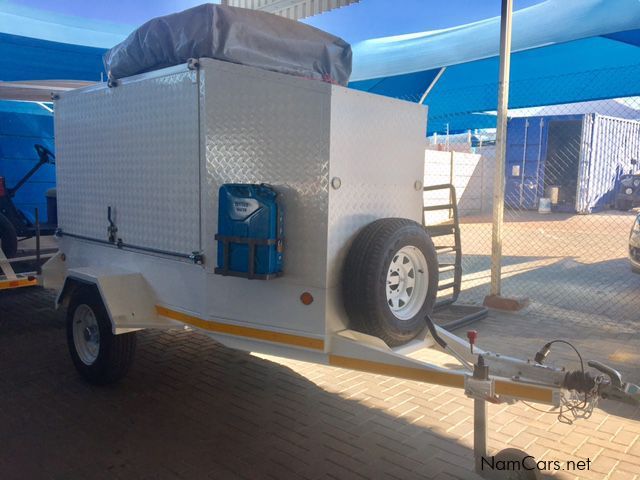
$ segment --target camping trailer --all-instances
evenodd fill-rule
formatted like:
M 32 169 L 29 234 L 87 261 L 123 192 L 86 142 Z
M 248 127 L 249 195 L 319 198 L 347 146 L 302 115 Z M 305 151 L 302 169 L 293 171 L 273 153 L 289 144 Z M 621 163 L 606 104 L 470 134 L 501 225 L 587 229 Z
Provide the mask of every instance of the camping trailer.
M 318 82 L 204 58 L 195 71 L 183 65 L 121 80 L 119 86 L 111 89 L 105 84 L 70 92 L 56 101 L 56 127 L 60 249 L 66 260 L 55 263 L 55 270 L 64 270 L 99 283 L 102 271 L 133 270 L 132 285 L 117 280 L 119 304 L 127 297 L 140 305 L 147 290 L 155 299 L 135 312 L 127 305 L 107 305 L 117 330 L 168 325 L 177 318 L 222 319 L 241 330 L 261 328 L 294 342 L 317 347 L 300 351 L 310 358 L 324 349 L 327 334 L 347 328 L 338 290 L 348 243 L 361 228 L 380 218 L 406 218 L 420 226 L 424 140 L 427 113 L 422 106 Z M 268 184 L 277 192 L 284 217 L 283 275 L 269 280 L 240 278 L 217 274 L 219 219 L 218 195 L 222 185 Z M 151 273 L 158 280 L 143 289 L 139 284 Z M 304 292 L 314 297 L 307 306 L 299 300 Z M 110 243 L 108 232 L 110 227 L 118 230 Z
M 506 160 L 506 181 L 505 202 L 507 206 L 520 209 L 537 209 L 540 198 L 549 197 L 555 210 L 585 214 L 613 207 L 621 175 L 634 172 L 634 161 L 640 159 L 640 122 L 592 113 L 580 115 L 559 115 L 510 118 L 508 125 Z
M 635 385 L 598 380 L 597 387 L 589 373 L 568 371 L 486 352 L 427 322 L 437 283 L 437 263 L 421 226 L 423 153 L 426 112 L 422 106 L 319 82 L 210 59 L 201 59 L 196 66 L 180 65 L 124 79 L 113 89 L 104 84 L 65 93 L 55 102 L 58 182 L 59 253 L 44 266 L 44 285 L 58 290 L 57 304 L 68 306 L 68 337 L 75 366 L 90 381 L 103 383 L 123 376 L 133 358 L 136 329 L 195 327 L 229 347 L 462 388 L 478 402 L 526 400 L 560 406 L 565 388 L 636 402 L 640 392 Z M 265 279 L 216 274 L 217 262 L 220 186 L 269 184 L 277 192 L 284 217 L 284 261 L 281 274 Z M 411 358 L 410 353 L 427 348 L 447 352 L 461 364 L 457 369 Z M 390 337 L 381 322 L 393 315 L 392 326 L 405 336 Z M 403 308 L 392 292 L 386 297 L 390 285 L 408 300 Z M 481 408 L 477 434 L 486 434 Z M 407 328 L 418 319 L 418 330 L 409 334 Z M 400 285 L 413 285 L 415 297 Z
M 601 397 L 638 404 L 640 387 L 622 382 L 618 373 L 596 362 L 589 364 L 601 373 L 570 371 L 543 364 L 553 344 L 544 345 L 535 361 L 512 358 L 478 349 L 473 331 L 465 341 L 435 325 L 430 317 L 438 288 L 437 252 L 423 224 L 423 164 L 427 110 L 421 105 L 349 89 L 339 85 L 243 64 L 204 57 L 60 94 L 55 106 L 58 196 L 59 253 L 43 266 L 44 285 L 57 290 L 56 304 L 67 308 L 67 338 L 73 363 L 84 379 L 97 384 L 116 381 L 124 375 L 134 358 L 136 331 L 148 328 L 196 328 L 228 347 L 464 389 L 475 402 L 475 452 L 477 464 L 486 453 L 486 402 L 529 401 L 572 408 L 574 412 L 591 407 Z M 417 351 L 427 354 L 429 360 L 414 358 Z M 569 392 L 581 393 L 576 405 Z

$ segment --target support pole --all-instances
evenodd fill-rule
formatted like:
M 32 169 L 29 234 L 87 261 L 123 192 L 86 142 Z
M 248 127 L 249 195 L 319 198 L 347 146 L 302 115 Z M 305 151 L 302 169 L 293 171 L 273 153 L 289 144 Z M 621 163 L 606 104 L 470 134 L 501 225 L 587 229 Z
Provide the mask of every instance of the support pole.
M 41 234 L 40 225 L 39 210 L 36 206 L 35 211 L 35 218 L 36 240 L 36 273 L 40 276 L 42 272 L 41 265 L 41 254 L 40 256 L 41 248 Z
M 442 67 L 429 85 L 428 87 L 423 94 L 420 99 L 419 104 L 424 104 L 425 100 L 442 76 L 446 69 L 446 67 Z
M 475 470 L 477 474 L 484 477 L 482 470 L 482 460 L 487 458 L 487 444 L 488 440 L 487 431 L 487 417 L 488 411 L 486 399 L 475 392 L 474 405 L 474 462 Z M 483 355 L 479 355 L 474 366 L 473 375 L 474 381 L 485 382 L 490 382 L 489 375 L 489 368 L 485 363 Z M 470 342 L 474 341 L 468 334 Z
M 502 232 L 504 213 L 505 171 L 506 139 L 509 90 L 511 43 L 513 0 L 502 0 L 501 17 L 500 50 L 500 62 L 498 92 L 497 125 L 496 138 L 496 157 L 493 198 L 492 256 L 491 267 L 491 295 L 499 296 L 501 291 Z
M 482 476 L 482 459 L 487 457 L 487 400 L 475 398 L 474 401 L 474 449 L 475 471 Z

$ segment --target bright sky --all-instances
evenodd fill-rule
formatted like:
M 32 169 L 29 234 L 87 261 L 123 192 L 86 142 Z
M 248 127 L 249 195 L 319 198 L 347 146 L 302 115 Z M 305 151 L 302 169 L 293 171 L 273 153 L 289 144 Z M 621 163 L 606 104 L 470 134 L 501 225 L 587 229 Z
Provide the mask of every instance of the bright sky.
M 204 3 L 220 3 L 219 1 L 203 0 L 111 0 L 107 1 L 87 0 L 0 0 L 0 10 L 3 3 L 14 5 L 28 7 L 59 14 L 82 17 L 88 19 L 137 26 L 154 17 L 176 12 Z
M 500 0 L 361 0 L 360 4 L 310 18 L 307 22 L 313 25 L 344 37 L 347 41 L 354 42 L 368 38 L 446 28 L 464 24 L 500 15 Z M 206 0 L 112 0 L 108 1 L 86 0 L 0 0 L 0 10 L 33 9 L 55 14 L 135 27 L 154 17 L 182 10 L 202 3 Z M 514 0 L 516 10 L 542 2 L 543 0 Z
M 304 22 L 339 36 L 352 43 L 371 38 L 442 29 L 466 24 L 500 15 L 501 0 L 361 0 L 360 3 L 349 7 L 328 12 L 319 16 L 312 17 Z M 544 0 L 514 0 L 514 10 L 525 8 L 542 2 Z M 366 15 L 359 15 L 360 11 L 366 11 Z

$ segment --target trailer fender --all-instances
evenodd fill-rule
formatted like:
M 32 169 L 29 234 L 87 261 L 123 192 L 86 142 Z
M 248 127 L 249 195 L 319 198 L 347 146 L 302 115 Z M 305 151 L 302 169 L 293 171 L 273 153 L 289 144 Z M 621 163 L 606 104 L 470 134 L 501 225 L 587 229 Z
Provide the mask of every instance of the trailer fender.
M 178 325 L 171 320 L 160 317 L 156 312 L 156 300 L 153 292 L 144 277 L 139 273 L 122 271 L 104 270 L 93 268 L 74 268 L 67 271 L 63 286 L 56 299 L 56 306 L 68 306 L 70 300 L 74 293 L 80 288 L 88 286 L 96 289 L 100 296 L 111 321 L 113 334 L 119 334 L 146 328 L 174 328 Z

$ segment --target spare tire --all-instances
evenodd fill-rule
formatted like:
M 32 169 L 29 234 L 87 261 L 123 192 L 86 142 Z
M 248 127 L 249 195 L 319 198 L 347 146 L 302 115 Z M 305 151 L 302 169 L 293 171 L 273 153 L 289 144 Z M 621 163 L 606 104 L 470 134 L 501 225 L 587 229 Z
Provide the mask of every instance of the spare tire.
M 18 243 L 16 230 L 7 217 L 0 213 L 0 247 L 7 258 L 13 257 L 17 252 Z
M 436 297 L 438 284 L 438 261 L 434 245 L 423 226 L 411 220 L 400 218 L 385 218 L 373 222 L 361 230 L 353 242 L 347 255 L 342 276 L 342 290 L 344 306 L 352 329 L 381 338 L 390 346 L 398 346 L 412 339 L 426 327 L 425 317 L 432 312 Z

